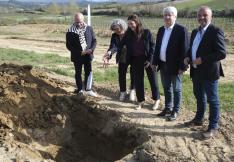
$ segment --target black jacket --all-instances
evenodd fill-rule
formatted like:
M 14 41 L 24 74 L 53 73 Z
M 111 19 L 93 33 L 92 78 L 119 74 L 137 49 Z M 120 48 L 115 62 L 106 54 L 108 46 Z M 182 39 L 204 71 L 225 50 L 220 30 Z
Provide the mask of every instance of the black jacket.
M 149 29 L 144 29 L 142 36 L 143 37 L 144 45 L 146 60 L 147 61 L 152 62 L 153 56 L 155 45 L 152 35 Z M 120 48 L 118 50 L 118 54 L 120 54 L 122 49 L 124 45 L 126 46 L 127 50 L 126 60 L 129 61 L 130 61 L 133 53 L 133 49 L 132 38 L 133 37 L 129 36 L 129 33 L 127 33 L 132 31 L 127 31 L 125 35 L 121 41 L 120 46 Z
M 202 63 L 202 64 L 197 66 L 197 69 L 192 66 L 190 66 L 190 76 L 192 77 L 196 77 L 201 80 L 215 80 L 219 79 L 220 76 L 224 76 L 220 60 L 224 59 L 226 56 L 226 51 L 225 44 L 224 35 L 223 31 L 219 28 L 214 26 L 215 25 L 210 24 L 206 30 L 201 41 L 197 50 L 196 57 L 201 57 Z M 188 52 L 188 56 L 190 57 L 190 60 L 192 60 L 192 45 L 198 31 L 198 29 L 196 29 L 192 31 L 190 44 L 190 48 Z
M 178 24 L 175 24 L 172 30 L 168 43 L 166 51 L 166 62 L 167 72 L 171 75 L 177 75 L 179 70 L 185 70 L 186 67 L 185 66 L 183 63 L 184 57 L 186 56 L 189 46 L 189 41 L 187 29 L 183 26 Z M 160 63 L 161 65 L 160 56 L 160 51 L 164 34 L 165 29 L 163 25 L 162 27 L 160 27 L 157 34 L 155 50 L 154 55 L 153 65 L 157 65 L 159 66 L 158 69 L 160 69 Z
M 81 56 L 82 48 L 80 44 L 79 35 L 73 32 L 67 32 L 66 35 L 66 45 L 67 49 L 71 52 L 71 61 L 74 62 L 78 61 L 81 57 L 86 57 L 90 59 L 91 61 L 93 58 L 93 54 L 89 55 L 87 55 Z M 91 26 L 87 26 L 86 29 L 85 36 L 87 45 L 87 49 L 92 49 L 90 50 L 94 51 L 97 42 L 95 36 L 94 31 L 93 33 L 93 28 Z
M 114 33 L 113 33 L 111 37 L 110 45 L 108 51 L 111 51 L 110 59 L 114 53 L 115 54 L 116 54 L 116 62 L 118 63 L 120 58 L 120 54 L 117 53 L 118 51 L 119 46 L 120 48 L 120 41 L 121 43 L 120 36 L 118 34 Z

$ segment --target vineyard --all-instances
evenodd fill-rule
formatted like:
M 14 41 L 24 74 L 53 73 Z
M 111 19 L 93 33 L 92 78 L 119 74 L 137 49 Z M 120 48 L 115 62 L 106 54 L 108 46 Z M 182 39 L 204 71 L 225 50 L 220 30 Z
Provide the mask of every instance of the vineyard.
M 73 16 L 67 16 L 45 15 L 41 15 L 19 14 L 11 14 L 13 15 L 6 14 L 8 15 L 1 14 L 0 17 L 0 26 L 10 25 L 25 24 L 64 24 L 68 25 L 72 22 Z M 109 29 L 110 24 L 112 20 L 117 18 L 121 18 L 125 20 L 128 18 L 126 17 L 109 16 L 105 16 L 101 15 L 103 16 L 92 16 L 92 25 L 97 32 L 98 35 L 103 36 L 108 36 L 112 33 Z M 221 28 L 226 32 L 233 32 L 234 30 L 234 18 L 232 17 L 228 18 L 214 17 L 213 19 L 213 23 Z M 163 25 L 163 19 L 161 18 L 147 17 L 141 17 L 144 27 L 149 28 L 155 35 L 159 27 Z M 177 22 L 187 27 L 190 32 L 195 28 L 199 25 L 198 24 L 196 18 L 179 18 L 178 16 Z
M 109 33 L 110 35 L 109 27 L 112 20 L 119 17 L 101 16 L 94 16 L 92 19 L 92 25 L 94 28 L 94 29 L 98 31 L 98 33 L 105 35 L 105 33 Z M 142 17 L 142 22 L 144 26 L 144 27 L 148 28 L 155 34 L 156 34 L 159 27 L 160 27 L 164 24 L 163 19 L 164 18 L 158 18 Z M 226 32 L 228 33 L 230 32 L 234 32 L 234 18 L 213 18 L 213 23 L 221 28 Z M 197 19 L 195 18 L 179 18 L 178 17 L 177 22 L 187 27 L 190 32 L 193 30 L 193 29 L 198 27 Z M 121 17 L 121 18 L 125 20 L 128 18 L 126 17 Z

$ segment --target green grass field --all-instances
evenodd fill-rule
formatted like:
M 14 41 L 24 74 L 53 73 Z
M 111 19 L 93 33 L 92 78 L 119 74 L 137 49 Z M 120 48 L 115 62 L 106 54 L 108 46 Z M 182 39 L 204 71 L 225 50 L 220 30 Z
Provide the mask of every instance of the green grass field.
M 35 69 L 36 68 L 52 71 L 58 74 L 66 76 L 73 77 L 74 75 L 74 70 L 73 65 L 70 61 L 70 59 L 66 57 L 62 57 L 55 54 L 40 54 L 33 52 L 29 52 L 21 50 L 9 49 L 0 48 L 0 63 L 13 63 L 22 65 L 27 64 L 33 65 Z M 229 83 L 220 83 L 219 89 L 221 108 L 222 111 L 233 111 L 234 99 L 234 81 Z M 112 67 L 105 70 L 98 68 L 93 69 L 94 77 L 94 83 L 108 84 L 112 83 L 118 85 L 118 73 L 116 67 Z M 191 78 L 187 75 L 183 75 L 183 107 L 192 110 L 196 110 L 196 105 L 194 96 L 193 94 Z M 145 87 L 146 91 L 150 91 L 149 81 L 148 83 L 147 77 L 145 77 Z M 163 95 L 163 92 L 160 80 L 159 79 L 160 90 L 160 94 Z

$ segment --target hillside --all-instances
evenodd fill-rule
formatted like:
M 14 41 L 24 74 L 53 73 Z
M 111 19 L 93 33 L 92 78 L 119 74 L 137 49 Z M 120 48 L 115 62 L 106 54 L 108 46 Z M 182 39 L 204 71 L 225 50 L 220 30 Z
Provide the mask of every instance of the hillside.
M 188 8 L 192 10 L 196 10 L 199 6 L 204 5 L 210 6 L 213 10 L 217 10 L 232 9 L 234 8 L 234 1 L 232 0 L 189 0 L 182 3 L 178 3 L 174 5 L 179 9 L 184 10 L 182 9 L 186 9 Z
M 180 18 L 181 17 L 195 17 L 196 15 L 196 11 L 200 6 L 205 5 L 210 6 L 214 12 L 214 15 L 217 16 L 223 17 L 224 16 L 233 16 L 234 14 L 234 1 L 232 0 L 186 0 L 166 1 L 152 1 L 148 1 L 135 3 L 133 4 L 124 5 L 119 3 L 108 3 L 100 4 L 94 7 L 92 11 L 94 14 L 103 15 L 101 14 L 114 15 L 124 15 L 126 16 L 132 13 L 137 13 L 141 15 L 148 16 L 161 16 L 162 12 L 162 9 L 167 6 L 175 6 L 178 10 Z

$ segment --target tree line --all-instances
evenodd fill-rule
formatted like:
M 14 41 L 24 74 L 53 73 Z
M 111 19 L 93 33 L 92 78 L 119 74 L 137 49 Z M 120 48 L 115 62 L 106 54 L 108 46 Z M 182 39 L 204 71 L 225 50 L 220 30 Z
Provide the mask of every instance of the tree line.
M 57 3 L 56 0 L 53 0 L 52 2 L 45 10 L 49 12 L 50 13 L 57 15 L 69 15 L 73 14 L 78 11 L 79 11 L 79 7 L 75 0 L 69 0 L 69 2 L 68 3 L 60 4 Z
M 93 15 L 102 15 L 117 16 L 115 15 L 122 16 L 127 16 L 133 13 L 135 13 L 141 16 L 156 17 L 161 17 L 162 15 L 162 8 L 166 7 L 167 6 L 157 5 L 150 5 L 150 2 L 147 6 L 147 4 L 141 5 L 137 5 L 129 7 L 128 5 L 119 5 L 111 9 L 108 8 L 100 10 L 93 8 L 92 11 Z M 56 0 L 53 0 L 52 2 L 45 10 L 49 12 L 50 13 L 58 15 L 69 15 L 73 14 L 78 11 L 82 12 L 85 16 L 87 13 L 87 9 L 85 8 L 79 8 L 79 7 L 75 0 L 71 0 L 67 3 L 62 4 L 58 4 L 57 5 Z M 224 8 L 226 9 L 218 10 L 213 10 L 213 15 L 216 17 L 234 17 L 234 9 L 232 8 Z M 178 11 L 178 16 L 180 17 L 184 17 L 189 18 L 196 17 L 197 11 L 194 9 L 186 8 Z
M 108 15 L 112 16 L 116 15 L 121 16 L 127 16 L 133 13 L 135 13 L 141 16 L 156 17 L 162 17 L 162 8 L 165 8 L 161 6 L 134 6 L 130 8 L 131 7 L 125 6 L 118 6 L 116 10 L 112 9 L 114 10 L 94 11 L 93 14 L 96 15 Z M 218 17 L 234 17 L 234 9 L 232 8 L 225 8 L 227 9 L 217 10 L 213 10 L 213 16 Z M 197 11 L 189 8 L 186 8 L 178 11 L 178 16 L 181 17 L 192 18 L 197 16 Z

